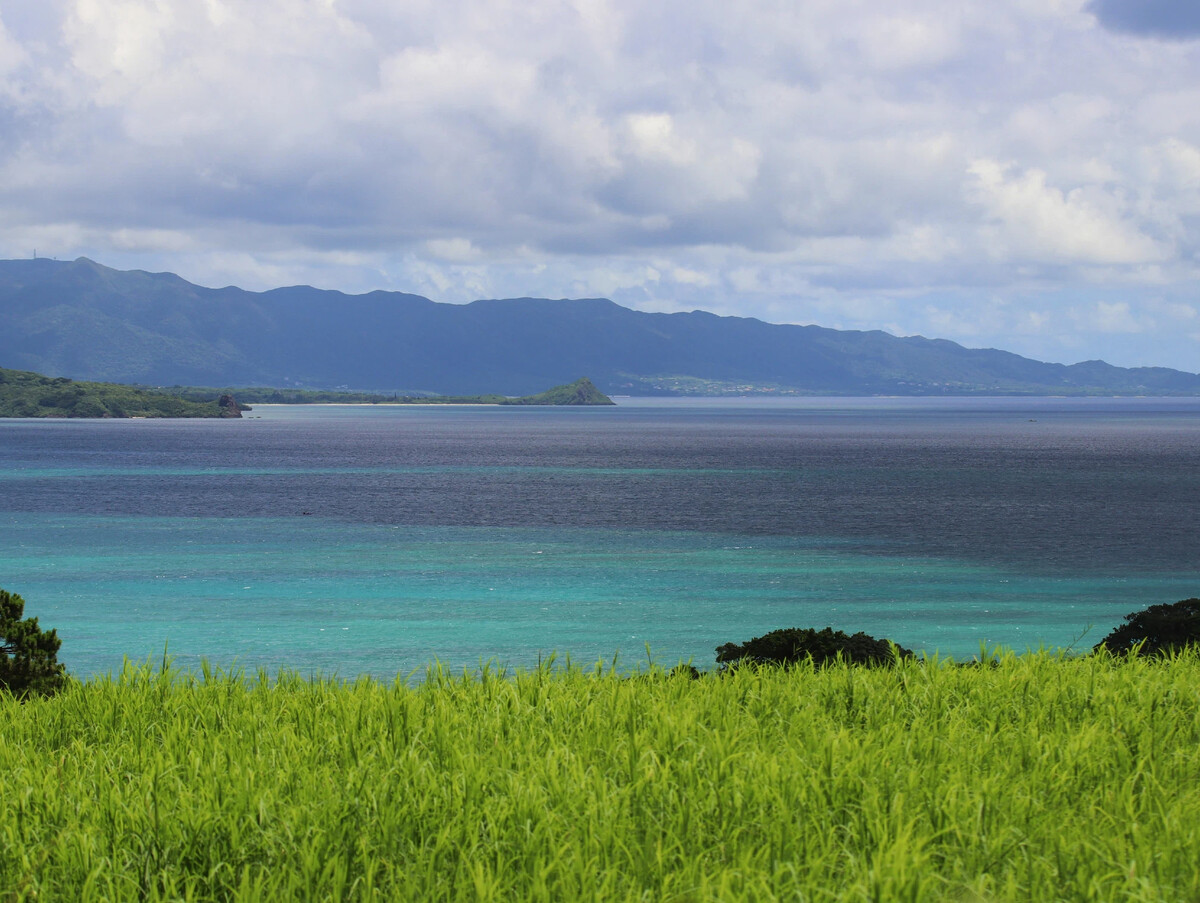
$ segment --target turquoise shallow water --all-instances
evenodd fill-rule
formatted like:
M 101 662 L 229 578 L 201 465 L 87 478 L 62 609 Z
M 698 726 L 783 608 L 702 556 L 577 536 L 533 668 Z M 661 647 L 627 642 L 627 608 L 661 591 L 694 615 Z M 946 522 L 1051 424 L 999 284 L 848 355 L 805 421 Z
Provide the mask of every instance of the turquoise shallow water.
M 439 660 L 457 669 L 481 664 L 530 665 L 553 653 L 586 664 L 615 657 L 630 668 L 645 662 L 713 664 L 715 646 L 791 625 L 861 630 L 931 653 L 967 658 L 987 646 L 1089 648 L 1133 609 L 1200 594 L 1200 399 L 811 399 L 784 401 L 627 402 L 610 409 L 262 408 L 251 421 L 11 421 L 0 423 L 0 586 L 25 596 L 29 613 L 60 632 L 63 662 L 84 678 L 169 651 L 177 662 L 391 679 Z
M 711 666 L 715 646 L 788 625 L 827 625 L 889 637 L 914 648 L 969 658 L 983 644 L 1013 647 L 1091 645 L 1130 609 L 1190 593 L 1195 576 L 1162 574 L 1063 578 L 1032 577 L 1009 569 L 917 557 L 857 552 L 854 543 L 655 531 L 346 525 L 314 519 L 225 519 L 12 515 L 0 518 L 8 542 L 0 558 L 7 585 L 19 587 L 44 625 L 55 626 L 64 641 L 62 659 L 73 673 L 86 675 L 119 669 L 123 658 L 157 658 L 166 646 L 180 664 L 195 665 L 204 657 L 216 664 L 391 678 L 437 659 L 458 669 L 490 661 L 526 666 L 553 652 L 588 664 L 618 654 L 629 665 L 645 662 L 647 643 L 654 661 L 667 666 L 684 659 Z

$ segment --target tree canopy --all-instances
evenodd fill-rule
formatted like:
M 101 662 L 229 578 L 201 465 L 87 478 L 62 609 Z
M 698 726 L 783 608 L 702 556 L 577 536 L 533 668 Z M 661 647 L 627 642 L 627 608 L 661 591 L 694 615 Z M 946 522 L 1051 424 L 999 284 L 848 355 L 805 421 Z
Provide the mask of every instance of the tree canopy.
M 0 368 L 0 417 L 128 418 L 133 417 L 157 418 L 162 417 L 240 417 L 241 413 L 228 405 L 219 405 L 211 398 L 204 402 L 194 402 L 159 391 L 127 385 L 70 380 L 66 378 L 45 376 L 37 373 Z
M 23 618 L 24 602 L 21 596 L 0 589 L 0 691 L 6 690 L 17 696 L 39 695 L 51 695 L 62 687 L 66 679 L 65 667 L 57 661 L 57 653 L 61 644 L 55 630 L 40 630 L 37 618 Z
M 1123 622 L 1093 648 L 1095 652 L 1104 649 L 1115 655 L 1126 655 L 1134 652 L 1143 656 L 1168 654 L 1191 645 L 1200 645 L 1200 598 L 1193 597 L 1170 604 L 1159 604 L 1126 615 Z
M 861 631 L 852 635 L 827 627 L 819 631 L 812 628 L 791 628 L 776 630 L 741 644 L 727 643 L 717 648 L 717 662 L 728 668 L 743 663 L 791 665 L 810 659 L 817 668 L 835 662 L 840 657 L 846 663 L 877 666 L 893 664 L 897 657 L 912 657 L 912 651 L 884 639 L 876 639 Z

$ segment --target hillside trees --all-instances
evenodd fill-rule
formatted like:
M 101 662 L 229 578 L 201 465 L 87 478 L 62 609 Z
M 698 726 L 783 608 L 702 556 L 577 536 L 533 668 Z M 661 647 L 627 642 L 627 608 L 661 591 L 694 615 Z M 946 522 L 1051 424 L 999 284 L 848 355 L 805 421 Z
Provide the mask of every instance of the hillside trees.
M 124 418 L 131 417 L 241 417 L 240 409 L 232 400 L 224 406 L 213 403 L 210 397 L 201 404 L 159 391 L 126 385 L 71 380 L 60 377 L 49 377 L 37 373 L 0 368 L 0 417 Z

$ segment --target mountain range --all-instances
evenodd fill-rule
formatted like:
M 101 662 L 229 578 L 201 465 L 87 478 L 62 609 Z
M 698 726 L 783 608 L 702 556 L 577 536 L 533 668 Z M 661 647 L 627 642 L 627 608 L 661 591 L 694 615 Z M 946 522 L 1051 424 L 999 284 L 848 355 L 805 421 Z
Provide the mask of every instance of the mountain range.
M 1200 375 L 1164 368 L 1118 368 L 1097 360 L 1069 365 L 1044 363 L 995 349 L 969 349 L 947 340 L 895 336 L 879 331 L 842 331 L 815 326 L 781 325 L 702 312 L 661 314 L 630 310 L 605 299 L 558 300 L 522 298 L 449 304 L 406 293 L 377 291 L 356 296 L 302 285 L 261 292 L 197 286 L 174 274 L 114 270 L 84 258 L 65 262 L 43 258 L 0 261 L 0 366 L 80 379 L 160 385 L 313 387 L 419 393 L 525 395 L 587 375 L 607 394 L 845 394 L 849 395 L 1010 394 L 1200 394 Z

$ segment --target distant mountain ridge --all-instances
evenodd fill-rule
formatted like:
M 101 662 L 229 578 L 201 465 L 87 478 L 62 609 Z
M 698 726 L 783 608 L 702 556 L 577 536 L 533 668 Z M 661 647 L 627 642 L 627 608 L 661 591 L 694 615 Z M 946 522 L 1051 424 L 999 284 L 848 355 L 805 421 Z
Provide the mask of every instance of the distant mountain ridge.
M 658 314 L 630 310 L 605 299 L 557 300 L 526 298 L 446 304 L 408 293 L 376 291 L 356 296 L 299 285 L 262 292 L 196 286 L 173 274 L 117 271 L 81 257 L 71 262 L 45 259 L 0 261 L 0 366 L 83 379 L 163 385 L 262 385 L 459 394 L 486 392 L 525 396 L 589 373 L 600 391 L 610 394 L 744 394 L 756 392 L 865 395 L 990 394 L 1200 394 L 1200 375 L 1164 368 L 1118 368 L 1097 360 L 1070 365 L 1044 363 L 994 349 L 970 349 L 946 340 L 779 324 L 702 312 Z

